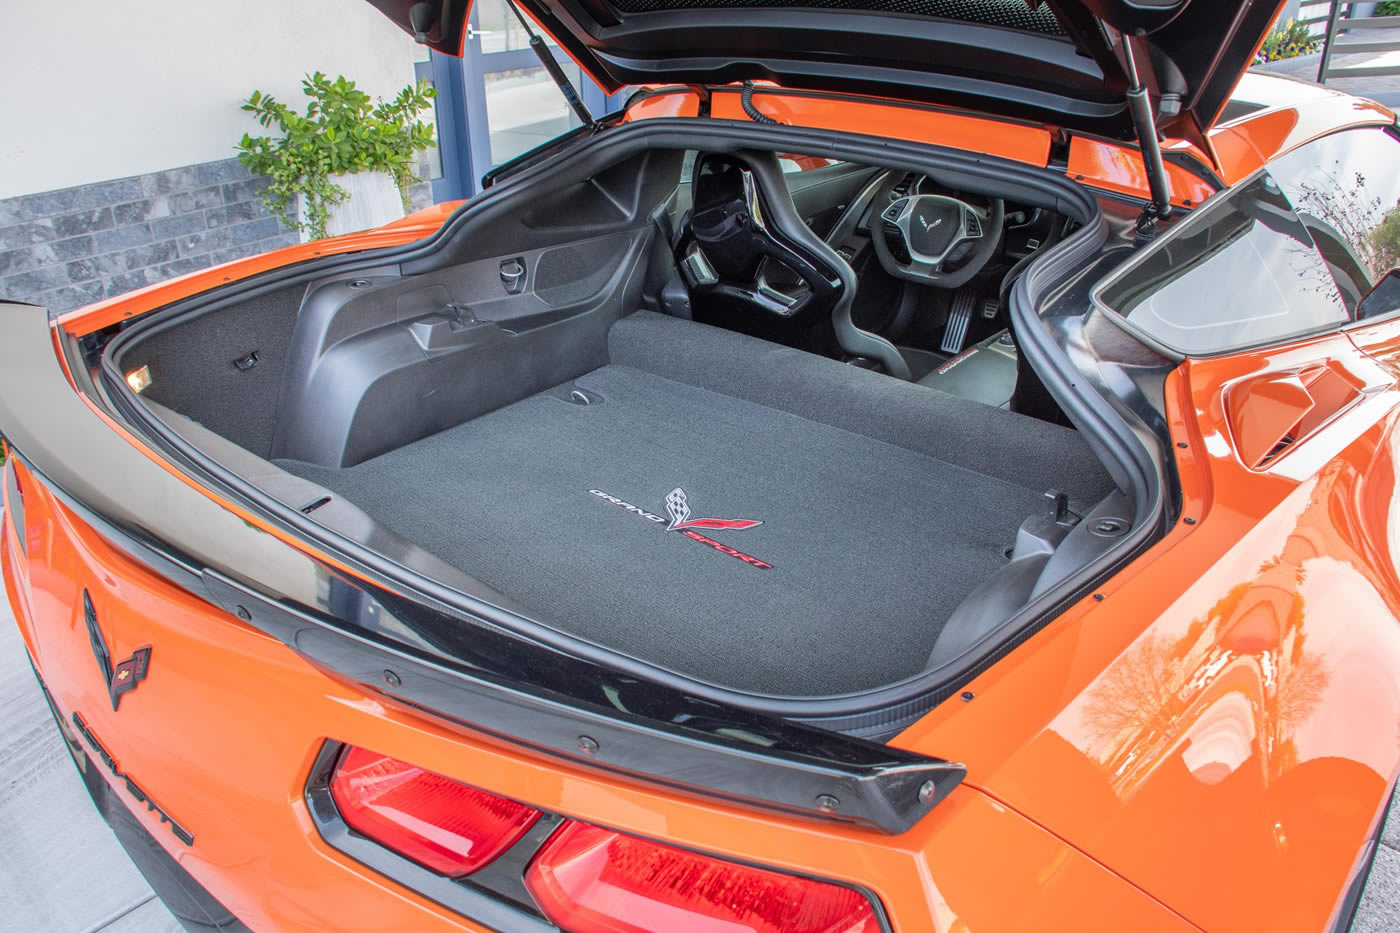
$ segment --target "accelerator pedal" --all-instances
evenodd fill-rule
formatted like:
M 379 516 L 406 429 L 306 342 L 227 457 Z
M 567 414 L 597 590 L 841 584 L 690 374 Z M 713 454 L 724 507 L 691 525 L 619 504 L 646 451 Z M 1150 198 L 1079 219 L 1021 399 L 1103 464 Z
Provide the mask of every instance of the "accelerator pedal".
M 968 288 L 957 290 L 953 298 L 945 331 L 939 350 L 944 354 L 955 355 L 961 352 L 966 339 L 977 296 L 975 291 Z

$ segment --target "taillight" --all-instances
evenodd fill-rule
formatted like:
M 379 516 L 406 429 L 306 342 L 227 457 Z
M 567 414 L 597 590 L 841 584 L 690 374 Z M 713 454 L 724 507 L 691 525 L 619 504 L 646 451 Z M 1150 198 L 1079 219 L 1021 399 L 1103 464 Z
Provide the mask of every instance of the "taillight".
M 581 823 L 566 823 L 547 843 L 528 868 L 525 883 L 542 910 L 556 924 L 575 933 L 641 933 L 645 931 L 792 933 L 878 933 L 882 927 L 871 901 L 855 889 L 737 864 Z
M 538 810 L 486 792 L 400 760 L 356 747 L 347 747 L 340 758 L 329 782 L 331 795 L 345 823 L 356 832 L 442 875 L 459 878 L 488 864 L 523 836 L 542 814 Z

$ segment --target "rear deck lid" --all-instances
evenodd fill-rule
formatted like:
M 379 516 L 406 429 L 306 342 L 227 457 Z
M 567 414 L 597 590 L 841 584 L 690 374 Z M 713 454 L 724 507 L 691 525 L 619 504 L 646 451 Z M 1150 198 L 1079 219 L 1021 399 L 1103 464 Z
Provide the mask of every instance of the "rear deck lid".
M 1122 138 L 1134 136 L 1125 97 L 1128 85 L 1122 36 L 1131 36 L 1139 70 L 1159 112 L 1159 128 L 1171 135 L 1197 139 L 1213 123 L 1282 4 L 1280 0 L 968 0 L 516 0 L 607 92 L 639 84 L 722 84 L 746 80 L 770 80 L 787 88 L 845 92 L 954 105 Z M 470 6 L 468 0 L 369 0 L 422 43 L 447 54 L 460 54 Z

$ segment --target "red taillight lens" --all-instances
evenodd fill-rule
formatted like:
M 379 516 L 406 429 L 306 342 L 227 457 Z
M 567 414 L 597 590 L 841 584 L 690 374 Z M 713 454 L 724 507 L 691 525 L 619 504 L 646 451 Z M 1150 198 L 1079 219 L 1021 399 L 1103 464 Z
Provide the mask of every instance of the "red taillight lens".
M 870 901 L 857 890 L 736 864 L 581 823 L 568 823 L 552 837 L 527 870 L 526 885 L 550 920 L 573 933 L 642 933 L 646 931 L 687 931 L 691 933 L 739 933 L 877 933 L 882 928 Z
M 538 810 L 469 786 L 395 758 L 349 746 L 342 755 L 330 780 L 330 792 L 343 820 L 356 832 L 441 874 L 454 877 L 469 874 L 492 861 L 528 831 L 541 814 Z

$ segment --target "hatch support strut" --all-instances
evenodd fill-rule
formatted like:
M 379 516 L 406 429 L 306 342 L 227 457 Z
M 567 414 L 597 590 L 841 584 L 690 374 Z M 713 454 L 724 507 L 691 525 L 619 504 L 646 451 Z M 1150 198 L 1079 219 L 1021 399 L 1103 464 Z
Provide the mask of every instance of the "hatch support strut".
M 1140 77 L 1130 39 L 1125 35 L 1123 39 L 1123 47 L 1130 85 L 1127 95 L 1129 110 L 1139 142 L 1150 192 L 1151 199 L 1138 223 L 1139 229 L 1145 232 L 1156 218 L 1165 218 L 1171 215 L 1170 187 L 1160 148 L 1156 125 L 1148 92 Z
M 576 90 L 565 75 L 544 41 L 531 27 L 513 0 L 506 0 L 506 4 L 511 10 L 528 36 L 529 45 L 542 65 L 553 81 L 558 87 L 569 105 L 584 124 L 592 130 L 598 130 L 601 125 L 592 115 Z

